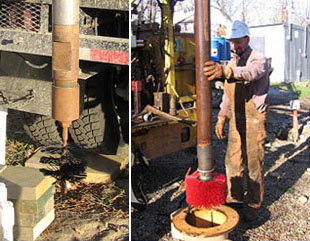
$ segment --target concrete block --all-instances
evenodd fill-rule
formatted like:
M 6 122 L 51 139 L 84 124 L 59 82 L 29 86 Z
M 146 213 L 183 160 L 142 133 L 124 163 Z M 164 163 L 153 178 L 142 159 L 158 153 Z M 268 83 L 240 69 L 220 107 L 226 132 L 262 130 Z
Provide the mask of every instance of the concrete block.
M 15 225 L 13 229 L 14 235 L 14 240 L 21 241 L 34 241 L 48 226 L 52 223 L 55 218 L 55 210 L 53 209 L 34 227 L 23 226 Z
M 13 202 L 15 211 L 20 213 L 29 214 L 27 213 L 33 214 L 31 213 L 36 213 L 43 209 L 48 201 L 52 198 L 54 198 L 55 188 L 55 186 L 53 185 L 37 200 L 22 200 L 8 199 Z
M 45 152 L 43 152 L 39 149 L 36 153 L 29 158 L 25 163 L 25 166 L 28 167 L 38 169 L 44 168 L 42 169 L 48 169 L 53 168 L 53 170 L 58 170 L 57 166 L 51 165 L 47 163 L 42 163 L 41 160 L 42 156 L 43 157 L 60 158 L 60 154 L 55 153 L 53 154 Z
M 44 207 L 36 212 L 32 213 L 23 213 L 15 212 L 15 225 L 31 227 L 35 227 L 53 208 L 54 210 L 54 199 L 52 196 L 47 202 Z
M 120 163 L 120 168 L 121 170 L 125 168 L 129 163 L 129 145 L 122 140 L 121 140 L 119 144 L 118 150 L 116 155 L 103 155 L 102 153 L 102 156 L 106 156 L 104 157 L 109 158 L 119 163 Z
M 7 165 L 0 165 L 0 174 L 2 172 L 6 169 Z
M 82 150 L 84 151 L 85 158 L 88 164 L 86 171 L 87 176 L 84 182 L 95 183 L 105 183 L 110 182 L 117 177 L 121 169 L 129 163 L 129 149 L 128 145 L 123 143 L 119 148 L 117 155 L 106 155 L 100 154 L 86 150 Z M 39 151 L 34 154 L 31 158 L 26 161 L 25 166 L 35 168 L 42 169 L 40 168 L 50 169 L 52 168 L 58 170 L 54 167 L 49 164 L 43 163 L 40 162 L 42 157 L 46 156 L 50 156 L 55 158 L 59 157 L 59 154 L 51 154 Z
M 110 182 L 116 178 L 119 175 L 120 171 L 120 163 L 117 161 L 110 158 L 106 156 L 91 152 L 87 152 L 86 155 L 88 165 L 86 170 L 87 176 L 85 180 L 86 182 L 93 183 L 106 183 Z
M 44 176 L 39 170 L 32 168 L 12 166 L 8 166 L 0 175 L 0 182 L 5 183 L 8 190 L 8 199 L 33 200 L 38 200 L 50 187 L 55 181 L 55 179 L 49 176 Z

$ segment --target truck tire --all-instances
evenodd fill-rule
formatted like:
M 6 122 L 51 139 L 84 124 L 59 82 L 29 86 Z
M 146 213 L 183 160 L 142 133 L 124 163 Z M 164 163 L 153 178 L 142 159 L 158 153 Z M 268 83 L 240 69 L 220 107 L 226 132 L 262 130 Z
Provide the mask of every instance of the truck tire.
M 70 136 L 76 144 L 80 145 L 88 149 L 93 149 L 99 147 L 104 154 L 115 154 L 119 145 L 120 135 L 119 126 L 115 110 L 113 91 L 114 86 L 113 81 L 113 76 L 109 69 L 92 78 L 91 80 L 87 80 L 85 89 L 86 97 L 84 109 L 78 120 L 74 121 L 69 129 Z
M 101 103 L 91 108 L 84 109 L 79 119 L 73 122 L 69 129 L 70 136 L 76 144 L 80 145 L 88 149 L 95 148 L 101 145 L 104 139 L 105 123 L 104 112 L 103 114 Z
M 218 89 L 214 88 L 213 90 L 212 88 L 212 107 L 217 109 L 218 108 L 219 108 L 221 103 L 223 94 L 223 90 L 222 89 Z
M 224 92 L 224 83 L 222 81 L 216 80 L 212 82 L 212 107 L 215 108 L 219 108 L 222 101 L 222 99 Z
M 60 135 L 61 131 L 61 127 L 56 123 L 56 121 L 51 118 L 50 117 L 36 114 L 24 112 L 24 128 L 29 137 L 34 141 L 42 145 L 58 144 L 63 142 Z
M 104 139 L 105 125 L 105 121 L 104 114 L 101 108 L 101 103 L 91 108 L 84 109 L 79 119 L 73 122 L 69 129 L 69 133 L 74 143 L 82 146 L 87 149 L 96 148 L 102 145 Z M 25 111 L 24 116 L 25 121 L 24 128 L 29 137 L 34 141 L 42 145 L 58 144 L 62 143 L 61 133 L 63 128 L 54 120 L 50 117 L 31 113 L 26 113 Z
M 106 93 L 109 88 L 105 88 L 107 84 L 105 86 L 101 86 L 97 81 L 104 82 L 99 78 L 103 76 L 97 76 L 99 77 L 87 81 L 85 99 L 85 106 L 78 120 L 74 121 L 73 122 L 69 129 L 69 140 L 88 149 L 91 149 L 99 147 L 104 154 L 115 154 L 117 150 L 120 136 L 119 127 L 116 114 L 113 110 L 115 107 L 103 104 L 112 102 L 108 100 L 112 96 Z M 62 128 L 59 123 L 50 117 L 26 112 L 24 114 L 25 121 L 24 128 L 32 140 L 42 145 L 46 145 L 62 143 L 61 132 L 62 134 Z M 114 84 L 110 81 L 106 81 L 110 87 Z M 105 97 L 102 100 L 101 96 Z

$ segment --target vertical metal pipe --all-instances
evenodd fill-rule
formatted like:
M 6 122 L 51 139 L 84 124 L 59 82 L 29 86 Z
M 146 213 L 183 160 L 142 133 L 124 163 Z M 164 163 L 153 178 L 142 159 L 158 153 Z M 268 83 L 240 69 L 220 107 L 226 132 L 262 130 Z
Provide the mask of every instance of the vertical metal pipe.
M 171 95 L 175 95 L 175 84 L 176 86 L 175 77 L 175 67 L 174 58 L 175 54 L 174 49 L 173 25 L 173 12 L 172 10 L 173 6 L 171 5 L 171 1 L 167 0 L 163 0 L 162 9 L 164 18 L 163 19 L 163 26 L 165 33 L 165 46 L 164 44 L 165 52 L 165 70 L 167 74 L 166 83 L 168 84 L 167 87 L 167 92 Z
M 176 115 L 176 99 L 174 95 L 171 95 L 170 98 L 169 113 L 171 115 Z
M 295 144 L 297 142 L 299 138 L 298 117 L 298 112 L 295 108 L 292 112 L 293 122 L 293 136 Z
M 7 118 L 8 110 L 7 108 L 0 105 L 0 165 L 4 165 L 6 164 L 5 159 L 6 141 L 6 134 Z
M 197 145 L 198 165 L 198 169 L 201 180 L 208 180 L 212 178 L 213 167 L 212 148 L 212 118 L 211 113 L 212 109 L 211 96 L 211 82 L 206 79 L 203 72 L 204 63 L 208 60 L 210 60 L 210 0 L 195 0 L 195 45 L 196 43 L 195 51 L 196 57 L 195 61 L 196 81 L 197 107 Z
M 141 74 L 139 70 L 137 70 L 135 74 L 136 74 L 136 79 L 131 81 L 131 91 L 133 91 L 134 95 L 134 113 L 137 114 L 141 112 L 142 104 L 141 95 L 143 88 L 143 83 L 141 79 Z
M 140 91 L 136 89 L 134 92 L 134 113 L 137 114 L 141 112 L 141 91 Z
M 79 0 L 53 0 L 52 5 L 52 20 L 53 24 L 52 39 L 52 73 L 53 77 L 52 96 L 52 117 L 63 125 L 63 145 L 66 146 L 68 135 L 68 129 L 72 121 L 78 119 L 80 111 L 79 104 L 79 86 L 78 82 L 79 70 Z

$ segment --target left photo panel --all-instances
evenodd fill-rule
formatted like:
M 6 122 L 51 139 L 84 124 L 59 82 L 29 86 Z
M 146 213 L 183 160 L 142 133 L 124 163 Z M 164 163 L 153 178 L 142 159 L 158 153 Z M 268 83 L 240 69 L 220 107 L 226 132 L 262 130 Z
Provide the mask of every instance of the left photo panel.
M 129 141 L 130 137 L 129 122 L 130 83 L 129 78 L 129 0 L 108 1 L 102 0 L 0 0 L 0 236 L 0 240 L 16 241 L 60 241 L 129 240 Z

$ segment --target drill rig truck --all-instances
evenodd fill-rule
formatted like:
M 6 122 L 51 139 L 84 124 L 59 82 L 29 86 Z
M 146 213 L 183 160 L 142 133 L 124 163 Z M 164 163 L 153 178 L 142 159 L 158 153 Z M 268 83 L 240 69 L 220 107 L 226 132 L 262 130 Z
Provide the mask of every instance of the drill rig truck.
M 132 71 L 131 69 L 132 87 L 132 152 L 140 159 L 148 160 L 196 145 L 196 120 L 197 122 L 196 109 L 195 62 L 195 39 L 193 33 L 182 33 L 179 26 L 173 24 L 173 8 L 177 0 L 170 1 L 161 1 L 162 20 L 161 25 L 151 19 L 142 21 L 139 19 L 132 23 Z M 229 42 L 222 37 L 220 46 L 218 40 L 214 40 L 218 47 L 216 48 L 212 46 L 212 56 L 214 61 L 223 62 L 230 59 L 230 49 Z M 223 80 L 217 80 L 212 83 L 212 104 L 215 108 L 219 107 L 223 93 Z M 141 17 L 144 13 L 137 13 Z M 219 52 L 226 52 L 220 56 Z M 149 6 L 149 8 L 154 8 L 154 6 Z
M 78 51 L 79 59 L 78 77 L 79 87 L 79 118 L 73 122 L 69 129 L 69 138 L 75 143 L 88 148 L 102 148 L 104 153 L 112 154 L 116 153 L 121 134 L 125 142 L 129 140 L 128 117 L 128 109 L 129 39 L 129 5 L 127 0 L 79 0 L 78 5 L 79 47 Z M 0 0 L 0 104 L 7 108 L 22 111 L 25 119 L 24 127 L 29 136 L 35 141 L 43 145 L 55 143 L 61 143 L 62 126 L 52 118 L 52 17 L 53 0 Z M 66 12 L 61 14 L 66 20 Z M 56 11 L 66 11 L 60 8 Z M 58 67 L 62 68 L 61 61 Z

